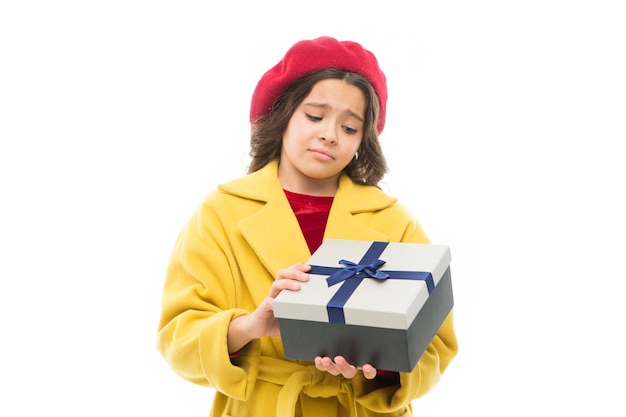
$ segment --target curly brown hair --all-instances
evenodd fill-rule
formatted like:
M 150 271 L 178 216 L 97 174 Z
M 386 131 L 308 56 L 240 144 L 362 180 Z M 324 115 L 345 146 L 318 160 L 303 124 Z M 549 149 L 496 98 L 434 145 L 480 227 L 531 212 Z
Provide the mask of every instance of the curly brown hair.
M 276 101 L 269 113 L 253 122 L 252 126 L 249 155 L 253 158 L 248 168 L 248 174 L 257 171 L 273 160 L 280 157 L 282 138 L 291 117 L 295 110 L 308 95 L 316 83 L 325 79 L 340 79 L 360 89 L 364 95 L 366 103 L 363 138 L 358 151 L 358 158 L 353 158 L 351 162 L 344 168 L 344 172 L 356 183 L 377 186 L 388 170 L 387 164 L 378 139 L 377 123 L 379 115 L 379 101 L 375 91 L 371 84 L 365 77 L 349 71 L 334 69 L 323 69 L 303 77 L 286 90 Z

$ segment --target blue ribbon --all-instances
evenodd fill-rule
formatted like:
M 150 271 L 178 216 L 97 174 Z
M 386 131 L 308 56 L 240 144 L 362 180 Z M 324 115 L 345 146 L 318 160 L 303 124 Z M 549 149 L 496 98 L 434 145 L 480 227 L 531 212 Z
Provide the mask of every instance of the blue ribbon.
M 357 276 L 360 274 L 365 274 L 369 277 L 383 280 L 389 277 L 389 275 L 379 270 L 380 267 L 385 264 L 385 261 L 378 259 L 368 264 L 356 264 L 350 261 L 341 259 L 338 264 L 347 265 L 347 267 L 339 270 L 326 279 L 329 287 L 350 278 L 353 276 Z
M 347 266 L 343 268 L 313 265 L 308 273 L 320 275 L 328 275 L 327 282 L 329 287 L 342 282 L 344 282 L 328 303 L 327 308 L 329 322 L 334 323 L 345 324 L 345 318 L 343 308 L 345 304 L 364 278 L 372 278 L 381 280 L 390 279 L 400 279 L 421 280 L 425 281 L 429 294 L 434 290 L 434 281 L 430 272 L 414 271 L 404 271 L 382 270 L 378 269 L 385 265 L 385 261 L 378 259 L 388 245 L 388 242 L 373 242 L 358 264 L 342 259 L 338 263 Z

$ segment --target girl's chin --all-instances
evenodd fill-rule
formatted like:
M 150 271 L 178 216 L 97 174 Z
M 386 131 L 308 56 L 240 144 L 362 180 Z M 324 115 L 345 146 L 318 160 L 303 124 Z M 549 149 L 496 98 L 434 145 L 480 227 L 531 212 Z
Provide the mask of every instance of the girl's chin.
M 339 175 L 339 173 L 333 172 L 314 170 L 308 170 L 310 171 L 302 172 L 302 173 L 305 177 L 312 181 L 323 181 L 327 180 L 336 179 Z

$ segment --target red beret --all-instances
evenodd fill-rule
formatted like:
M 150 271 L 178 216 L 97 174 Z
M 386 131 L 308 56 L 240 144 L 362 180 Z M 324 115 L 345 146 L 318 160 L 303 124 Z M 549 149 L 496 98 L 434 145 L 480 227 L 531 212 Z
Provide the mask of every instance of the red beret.
M 250 112 L 250 121 L 253 122 L 270 111 L 276 99 L 296 81 L 306 75 L 325 68 L 335 68 L 357 73 L 368 79 L 377 93 L 380 109 L 378 124 L 379 133 L 383 131 L 385 121 L 387 94 L 386 78 L 379 66 L 375 56 L 356 42 L 346 41 L 339 41 L 330 37 L 321 37 L 316 39 L 299 41 L 289 49 L 281 61 L 265 73 L 258 83 L 252 96 Z

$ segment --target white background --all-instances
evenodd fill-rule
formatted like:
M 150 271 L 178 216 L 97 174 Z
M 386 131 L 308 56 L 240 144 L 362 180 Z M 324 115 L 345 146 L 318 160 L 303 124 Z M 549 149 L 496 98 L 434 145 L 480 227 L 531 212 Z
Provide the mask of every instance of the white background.
M 433 242 L 452 245 L 459 355 L 434 391 L 414 403 L 416 416 L 484 415 L 624 415 L 624 353 L 623 262 L 625 249 L 624 151 L 626 104 L 626 16 L 619 1 L 433 1 L 412 3 L 388 1 L 235 1 L 222 5 L 206 1 L 13 1 L 0 4 L 0 342 L 1 416 L 208 415 L 212 392 L 179 379 L 166 365 L 155 349 L 161 290 L 167 258 L 179 230 L 205 194 L 220 182 L 244 174 L 247 161 L 249 100 L 257 80 L 297 40 L 325 35 L 357 41 L 376 53 L 389 82 L 387 126 L 381 138 L 391 169 L 382 186 L 412 208 Z

